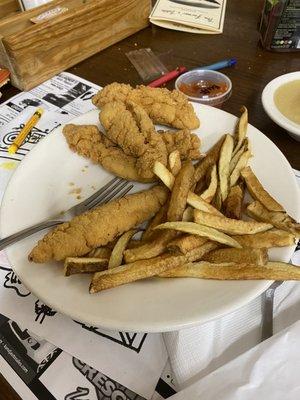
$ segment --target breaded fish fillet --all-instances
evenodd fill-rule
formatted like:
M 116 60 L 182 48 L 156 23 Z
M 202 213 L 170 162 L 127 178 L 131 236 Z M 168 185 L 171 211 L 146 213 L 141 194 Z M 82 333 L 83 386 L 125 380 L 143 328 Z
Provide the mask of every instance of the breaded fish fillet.
M 130 85 L 117 83 L 112 83 L 97 93 L 93 98 L 93 103 L 99 108 L 112 101 L 119 101 L 123 102 L 127 101 L 131 101 L 142 106 L 146 111 L 154 123 L 170 126 L 180 129 L 195 129 L 199 127 L 200 123 L 195 113 L 192 105 L 184 94 L 176 90 L 170 91 L 165 88 L 156 88 L 146 87 L 142 85 L 133 89 Z
M 70 222 L 64 223 L 45 235 L 32 250 L 29 256 L 29 260 L 39 263 L 44 263 L 53 260 L 59 261 L 63 260 L 67 257 L 74 257 L 84 255 L 94 248 L 105 245 L 115 239 L 116 237 L 150 218 L 155 214 L 166 201 L 168 193 L 167 189 L 161 186 L 154 186 L 153 188 L 116 200 L 75 217 Z
M 135 119 L 135 114 L 130 110 L 125 102 L 123 103 L 119 101 L 116 101 L 105 104 L 100 112 L 99 117 L 101 123 L 105 130 L 105 135 L 116 144 L 121 147 L 125 154 L 137 157 L 141 156 L 146 151 L 147 147 L 146 138 L 148 133 L 143 131 L 139 125 L 139 121 Z M 154 131 L 154 127 L 152 122 L 144 110 L 146 118 L 149 120 L 150 126 L 150 130 Z
M 63 129 L 63 133 L 71 150 L 75 151 L 80 155 L 90 159 L 95 163 L 99 164 L 112 173 L 125 179 L 132 181 L 145 182 L 145 183 L 154 181 L 155 177 L 147 178 L 139 174 L 136 164 L 137 160 L 135 157 L 127 155 L 101 132 L 99 130 L 96 125 L 79 125 L 67 124 Z
M 156 179 L 152 172 L 153 160 L 157 160 L 156 150 L 156 146 L 150 147 L 142 156 L 138 158 L 125 154 L 122 149 L 105 136 L 95 125 L 78 125 L 68 124 L 63 128 L 63 133 L 71 150 L 75 151 L 80 155 L 90 159 L 112 173 L 128 180 L 142 182 L 154 182 Z M 200 142 L 197 136 L 192 134 L 187 130 L 174 132 L 169 131 L 158 133 L 152 138 L 152 143 L 158 136 L 162 139 L 166 146 L 167 153 L 171 153 L 174 150 L 178 149 L 182 160 L 199 158 L 200 154 L 198 146 Z
M 155 161 L 160 161 L 163 165 L 167 165 L 167 157 L 168 155 L 165 143 L 160 135 L 155 130 L 153 123 L 144 109 L 140 106 L 132 102 L 127 101 L 123 103 L 119 101 L 114 101 L 103 106 L 99 115 L 100 121 L 105 129 L 105 135 L 119 146 L 123 150 L 125 154 L 138 157 L 137 164 L 137 170 L 140 175 L 150 179 L 154 176 L 153 172 L 153 168 Z
M 192 160 L 200 158 L 201 154 L 200 149 L 201 142 L 199 137 L 195 134 L 191 133 L 187 128 L 183 130 L 175 131 L 161 131 L 162 138 L 165 143 L 167 148 L 167 152 L 170 153 L 175 150 L 177 150 L 180 152 L 180 156 L 182 160 Z

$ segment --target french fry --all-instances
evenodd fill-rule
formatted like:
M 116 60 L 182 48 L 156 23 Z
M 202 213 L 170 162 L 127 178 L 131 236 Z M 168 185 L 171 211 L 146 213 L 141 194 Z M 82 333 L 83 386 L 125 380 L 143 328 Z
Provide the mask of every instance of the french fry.
M 240 243 L 242 247 L 257 248 L 267 248 L 278 247 L 291 246 L 295 244 L 295 238 L 293 234 L 288 232 L 284 230 L 275 229 L 271 229 L 271 230 L 251 235 L 236 235 L 232 237 Z
M 237 125 L 236 136 L 236 142 L 235 147 L 233 153 L 233 157 L 241 147 L 245 139 L 247 134 L 248 118 L 248 113 L 247 109 L 244 105 L 241 109 L 242 114 L 239 120 Z
M 64 262 L 64 275 L 69 276 L 74 274 L 87 273 L 92 273 L 100 271 L 107 269 L 108 263 L 108 259 L 106 258 L 103 259 L 99 258 L 72 257 L 71 257 L 67 257 Z
M 128 243 L 126 249 L 132 249 L 140 246 L 144 243 L 147 241 L 145 241 L 140 239 L 136 239 L 132 238 Z
M 260 201 L 260 203 L 270 211 L 281 212 L 285 211 L 283 207 L 266 191 L 262 185 L 249 166 L 241 170 L 241 174 L 245 181 L 248 190 L 252 197 L 256 200 Z
M 209 238 L 210 240 L 225 244 L 231 247 L 241 248 L 241 245 L 231 237 L 215 229 L 206 226 L 191 222 L 167 222 L 160 225 L 154 229 L 170 229 L 201 236 Z
M 241 173 L 242 170 L 246 167 L 249 160 L 252 155 L 250 150 L 248 150 L 242 154 L 235 167 L 230 176 L 229 181 L 229 186 L 231 187 L 235 185 L 240 177 Z
M 215 164 L 216 164 L 219 158 L 220 149 L 221 149 L 223 142 L 225 138 L 224 134 L 218 141 L 208 152 L 205 158 L 204 158 L 198 162 L 195 166 L 195 182 L 197 182 L 203 179 L 204 179 L 208 169 Z
M 136 230 L 130 230 L 126 232 L 118 239 L 118 240 L 115 246 L 112 251 L 109 261 L 108 265 L 108 269 L 117 267 L 121 265 L 122 264 L 123 254 L 129 241 L 136 232 Z
M 258 249 L 242 248 L 244 249 L 228 248 L 223 249 L 217 249 L 210 252 L 204 255 L 203 260 L 213 263 L 218 263 L 231 262 L 245 264 L 251 264 L 260 266 L 265 265 L 268 261 L 268 256 L 267 249 L 263 248 Z
M 196 183 L 196 185 L 194 191 L 197 195 L 199 195 L 208 188 L 206 177 L 204 180 L 204 178 L 200 180 Z
M 90 284 L 90 293 L 94 293 L 128 283 L 158 275 L 168 269 L 172 269 L 187 262 L 192 262 L 198 260 L 205 254 L 215 248 L 217 244 L 210 242 L 208 242 L 195 249 L 183 256 L 169 254 L 165 254 L 148 260 L 142 260 L 120 266 L 115 268 L 100 272 L 95 273 Z
M 188 194 L 187 199 L 187 203 L 193 207 L 202 210 L 212 213 L 218 214 L 222 214 L 216 209 L 204 200 L 201 197 L 190 191 Z M 154 167 L 154 172 L 169 189 L 172 190 L 174 184 L 175 178 L 170 172 L 164 165 L 157 161 L 156 160 Z
M 209 185 L 206 190 L 201 193 L 200 195 L 206 202 L 210 203 L 212 200 L 217 190 L 218 184 L 217 170 L 216 165 L 213 165 L 210 172 L 210 181 Z
M 164 166 L 161 162 L 157 161 L 154 164 L 153 171 L 156 176 L 171 190 L 173 186 L 175 179 L 175 178 L 172 173 L 168 170 L 168 168 Z
M 175 177 L 181 169 L 181 163 L 180 152 L 177 150 L 175 150 L 169 154 L 168 160 L 169 168 L 171 172 Z
M 247 143 L 243 144 L 241 148 L 238 150 L 234 156 L 232 156 L 230 163 L 229 170 L 230 176 L 241 156 L 246 150 L 246 144 Z M 248 138 L 244 139 L 247 140 L 247 139 Z
M 226 198 L 228 193 L 229 169 L 233 148 L 233 137 L 230 135 L 226 135 L 225 139 L 223 143 L 220 151 L 220 155 L 218 163 L 218 167 L 219 181 L 221 195 L 222 203 Z
M 90 293 L 95 293 L 100 291 L 106 289 L 122 285 L 131 282 L 147 278 L 158 275 L 162 272 L 188 262 L 192 262 L 201 258 L 205 254 L 217 246 L 213 243 L 205 243 L 204 245 L 197 248 L 182 256 L 168 254 L 164 254 L 155 258 L 152 258 L 148 260 L 141 260 L 104 271 L 95 273 L 90 284 Z
M 194 219 L 194 211 L 193 207 L 189 206 L 184 210 L 184 212 L 182 217 L 182 221 L 188 222 L 192 222 Z
M 167 211 L 169 206 L 167 201 L 167 203 L 163 205 L 153 218 L 148 225 L 146 229 L 142 234 L 141 239 L 144 241 L 150 239 L 150 238 L 154 232 L 153 230 L 155 227 L 163 222 L 165 222 L 167 217 Z
M 185 253 L 186 261 L 184 262 L 191 262 L 200 260 L 208 253 L 218 248 L 219 244 L 215 242 L 211 241 L 206 241 L 206 242 L 199 246 Z
M 248 264 L 226 263 L 215 264 L 204 261 L 199 261 L 201 262 L 188 263 L 184 265 L 167 270 L 160 274 L 160 277 L 190 277 L 203 279 L 226 280 L 278 280 L 282 281 L 289 280 L 300 280 L 300 268 L 291 264 L 280 262 L 269 262 L 263 266 L 259 266 Z
M 275 227 L 279 229 L 285 230 L 292 233 L 296 237 L 300 237 L 300 224 L 298 223 L 285 212 L 274 212 L 270 211 L 265 207 L 258 201 L 254 201 L 247 206 L 246 211 L 249 216 L 259 221 L 270 223 Z
M 107 247 L 100 247 L 93 249 L 88 253 L 84 256 L 86 257 L 95 258 L 107 259 L 107 262 L 110 257 L 111 253 L 111 249 Z
M 210 213 L 216 215 L 222 215 L 222 213 L 220 212 L 214 207 L 210 204 L 205 201 L 202 197 L 197 195 L 194 193 L 190 192 L 188 195 L 187 201 L 189 205 L 190 205 L 196 209 Z
M 215 209 L 220 210 L 221 210 L 222 206 L 222 197 L 221 193 L 220 186 L 218 185 L 216 193 L 213 199 L 212 204 L 213 205 Z
M 148 259 L 156 257 L 165 252 L 168 242 L 176 237 L 178 233 L 175 231 L 169 231 L 161 232 L 155 231 L 156 227 L 154 229 L 155 235 L 152 236 L 150 240 L 142 243 L 141 245 L 134 248 L 125 250 L 124 255 L 125 262 L 129 263 L 144 259 Z
M 178 221 L 182 219 L 183 213 L 186 207 L 186 205 L 188 194 L 193 183 L 194 175 L 194 169 L 193 165 L 191 161 L 185 161 L 182 166 L 176 177 L 173 185 L 169 204 L 169 208 L 167 214 L 167 221 Z
M 186 260 L 186 256 L 176 256 L 168 254 L 165 254 L 148 260 L 141 260 L 104 271 L 95 273 L 90 284 L 90 293 L 94 293 L 128 283 L 158 275 L 165 270 L 181 265 Z
M 219 216 L 207 213 L 199 210 L 194 210 L 194 218 L 195 222 L 221 231 L 230 234 L 234 234 L 238 235 L 245 234 L 252 234 L 265 231 L 273 228 L 273 224 L 254 221 L 247 221 L 232 219 L 228 218 L 224 216 Z M 157 228 L 161 226 L 160 224 Z
M 224 215 L 229 218 L 236 219 L 241 219 L 242 215 L 242 207 L 244 195 L 244 189 L 243 185 L 239 185 L 232 186 L 229 191 L 228 195 L 224 203 Z
M 168 243 L 167 248 L 167 250 L 173 253 L 185 254 L 192 250 L 193 250 L 198 247 L 201 246 L 209 240 L 208 238 L 190 234 L 186 234 L 174 239 Z

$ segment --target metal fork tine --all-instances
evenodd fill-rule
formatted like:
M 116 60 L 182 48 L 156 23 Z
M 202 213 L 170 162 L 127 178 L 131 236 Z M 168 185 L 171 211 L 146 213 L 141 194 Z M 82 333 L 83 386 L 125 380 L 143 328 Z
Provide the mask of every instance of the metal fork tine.
M 135 185 L 130 184 L 132 185 L 130 185 L 122 191 L 120 192 L 118 196 L 115 197 L 115 200 L 119 199 L 125 196 L 134 186 Z
M 113 192 L 115 193 L 109 193 L 110 195 L 107 199 L 106 197 L 103 201 L 103 198 L 95 200 L 92 205 L 92 206 L 88 208 L 90 209 L 102 204 L 106 204 L 108 202 L 112 199 L 116 200 L 120 198 L 125 196 L 134 186 L 132 184 L 127 187 L 126 187 L 129 183 L 130 182 L 125 182 L 118 188 Z
M 123 184 L 128 182 L 126 181 L 125 181 L 121 178 L 119 178 L 114 184 L 109 186 L 104 192 L 99 191 L 99 193 L 96 193 L 92 196 L 88 200 L 85 206 L 85 207 L 89 209 L 95 206 L 94 205 L 94 204 L 98 204 L 99 202 L 103 202 L 107 195 L 108 195 L 111 193 L 121 185 L 125 185 Z
M 123 189 L 128 185 L 128 182 L 126 181 L 117 188 L 109 193 L 106 194 L 102 200 L 105 203 L 109 202 L 112 198 L 113 198 Z
M 91 202 L 103 193 L 112 186 L 115 182 L 119 182 L 123 180 L 122 178 L 116 177 L 111 180 L 105 185 L 100 189 L 88 198 L 82 202 L 81 201 L 80 206 L 89 206 L 87 205 Z

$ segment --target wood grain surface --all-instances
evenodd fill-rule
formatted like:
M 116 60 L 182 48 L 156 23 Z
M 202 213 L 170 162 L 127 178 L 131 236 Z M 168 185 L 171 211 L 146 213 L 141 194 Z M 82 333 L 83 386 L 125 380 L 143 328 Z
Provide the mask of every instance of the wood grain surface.
M 11 14 L 16 12 L 20 10 L 19 5 L 17 0 L 0 0 L 0 19 L 1 19 L 10 15 Z
M 150 47 L 161 59 L 170 70 L 181 65 L 191 68 L 212 63 L 227 58 L 236 57 L 238 61 L 236 67 L 224 71 L 231 79 L 233 83 L 233 92 L 231 97 L 224 105 L 223 109 L 238 116 L 241 105 L 246 105 L 249 110 L 249 118 L 250 122 L 268 136 L 282 151 L 293 167 L 300 170 L 300 143 L 295 141 L 281 128 L 271 121 L 262 108 L 261 99 L 261 94 L 264 87 L 269 81 L 279 75 L 300 69 L 300 53 L 274 53 L 263 50 L 258 42 L 259 37 L 257 26 L 262 5 L 262 0 L 243 1 L 237 0 L 228 1 L 225 19 L 224 33 L 220 35 L 199 35 L 173 31 L 155 27 L 149 27 L 99 53 L 70 69 L 69 71 L 84 78 L 100 85 L 104 85 L 115 81 L 132 83 L 133 85 L 142 83 L 141 79 L 125 55 L 129 51 L 140 48 Z M 18 398 L 11 389 L 0 380 L 0 400 L 14 400 Z M 19 92 L 14 88 L 9 86 L 4 89 L 4 100 Z M 168 86 L 172 89 L 172 83 Z

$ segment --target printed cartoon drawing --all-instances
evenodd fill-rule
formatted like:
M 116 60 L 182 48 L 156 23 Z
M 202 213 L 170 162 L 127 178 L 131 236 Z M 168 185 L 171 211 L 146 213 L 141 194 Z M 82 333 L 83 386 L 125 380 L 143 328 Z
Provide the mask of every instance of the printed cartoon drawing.
M 53 357 L 53 351 L 57 348 L 52 344 L 45 340 L 40 338 L 32 333 L 26 329 L 22 329 L 15 321 L 9 320 L 8 323 L 12 332 L 13 332 L 25 349 L 26 354 L 33 360 L 38 364 L 40 364 L 47 360 L 47 362 Z M 51 357 L 48 356 L 51 355 Z
M 45 304 L 40 302 L 40 300 L 37 300 L 35 303 L 35 312 L 36 316 L 35 321 L 39 321 L 40 324 L 42 324 L 46 316 L 51 317 L 55 315 L 56 313 L 56 311 L 52 310 L 50 307 Z
M 121 345 L 129 349 L 139 353 L 142 347 L 147 336 L 147 334 L 138 333 L 130 332 L 108 332 L 104 331 L 97 327 L 91 326 L 75 321 L 73 321 L 82 326 L 82 328 L 101 336 Z
M 21 297 L 26 297 L 30 295 L 31 293 L 21 282 L 15 273 L 11 270 L 5 275 L 4 287 L 8 289 L 12 289 L 15 290 L 16 294 Z
M 75 391 L 66 395 L 64 399 L 64 400 L 89 400 L 89 398 L 85 398 L 83 399 L 83 396 L 85 396 L 89 394 L 89 388 L 77 387 Z

